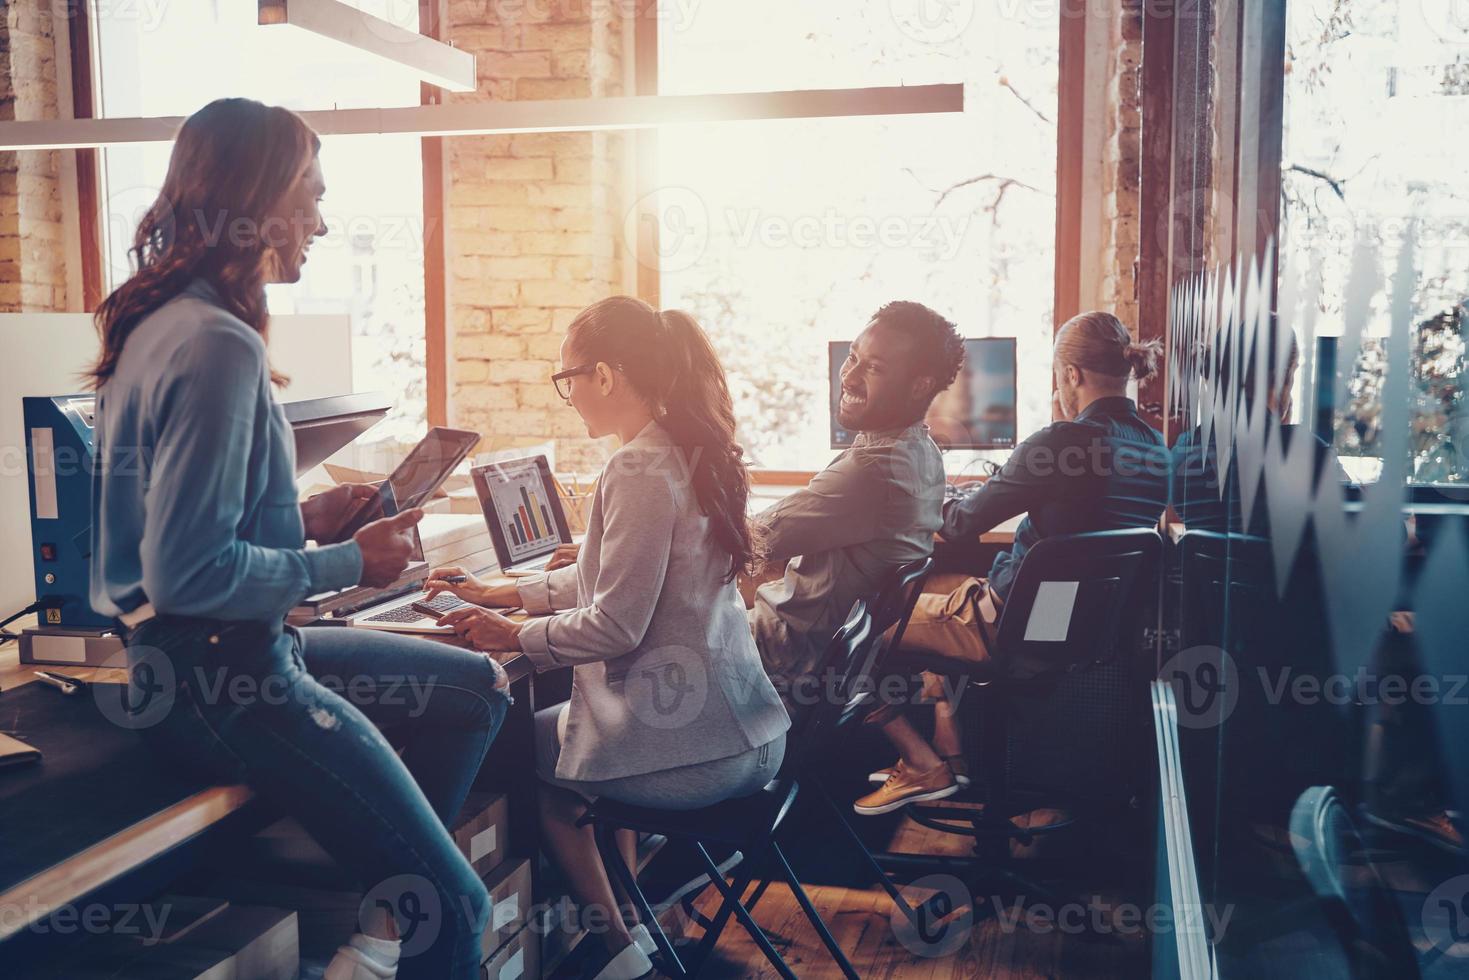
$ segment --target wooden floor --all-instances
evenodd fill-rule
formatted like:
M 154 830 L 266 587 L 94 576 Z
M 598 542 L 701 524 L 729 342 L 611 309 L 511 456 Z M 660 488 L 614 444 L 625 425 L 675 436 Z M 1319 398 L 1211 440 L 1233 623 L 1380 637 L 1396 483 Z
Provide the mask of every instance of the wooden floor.
M 1146 978 L 1149 974 L 1151 938 L 1141 933 L 1103 937 L 1050 928 L 1028 929 L 1024 908 L 1010 900 L 979 896 L 976 905 L 991 910 L 998 904 L 1005 915 L 982 914 L 970 920 L 959 910 L 952 952 L 925 954 L 924 944 L 906 928 L 906 923 L 878 885 L 862 889 L 808 885 L 808 894 L 861 978 L 911 978 L 915 980 L 957 980 L 961 978 L 1060 978 Z M 824 980 L 842 976 L 788 888 L 774 884 L 756 908 L 755 916 L 793 972 L 803 980 Z M 732 921 L 722 936 L 714 960 L 700 976 L 725 980 L 779 977 L 743 929 Z M 963 840 L 905 822 L 892 843 L 895 851 L 963 854 Z M 1099 903 L 1131 902 L 1146 908 L 1148 896 L 1109 894 L 1104 888 Z M 698 904 L 707 916 L 717 908 L 717 896 L 706 894 Z M 933 889 L 913 892 L 917 897 L 932 894 Z

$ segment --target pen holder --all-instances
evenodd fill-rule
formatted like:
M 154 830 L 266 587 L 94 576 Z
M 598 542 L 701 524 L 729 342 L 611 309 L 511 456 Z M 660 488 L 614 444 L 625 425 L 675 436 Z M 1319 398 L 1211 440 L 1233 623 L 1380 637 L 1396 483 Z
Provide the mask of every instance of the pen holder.
M 568 487 L 565 482 L 558 481 L 559 494 L 570 532 L 574 535 L 585 534 L 595 491 L 595 483 L 589 486 Z

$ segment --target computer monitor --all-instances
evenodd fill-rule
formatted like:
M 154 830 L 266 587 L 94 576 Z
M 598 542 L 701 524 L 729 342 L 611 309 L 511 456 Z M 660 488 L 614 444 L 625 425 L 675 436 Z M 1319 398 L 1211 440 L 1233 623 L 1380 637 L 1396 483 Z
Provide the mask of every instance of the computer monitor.
M 1011 449 L 1016 445 L 1016 346 L 1014 338 L 973 338 L 965 340 L 965 364 L 954 384 L 936 397 L 926 418 L 935 441 L 942 449 L 981 450 Z M 829 343 L 829 357 L 831 448 L 843 449 L 852 445 L 856 435 L 843 428 L 838 420 L 841 369 L 848 356 L 851 342 L 834 341 Z
M 296 473 L 298 477 L 326 460 L 383 419 L 393 404 L 391 397 L 380 392 L 341 395 L 298 401 L 283 405 L 284 413 L 295 434 L 296 454 Z

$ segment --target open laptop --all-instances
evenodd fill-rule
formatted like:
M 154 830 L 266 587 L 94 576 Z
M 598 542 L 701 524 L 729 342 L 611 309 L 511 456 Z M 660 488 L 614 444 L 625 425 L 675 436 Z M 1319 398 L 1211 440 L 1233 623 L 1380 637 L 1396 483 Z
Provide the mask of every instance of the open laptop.
M 424 503 L 441 485 L 478 442 L 478 433 L 434 426 L 381 485 L 379 495 L 364 501 L 346 515 L 342 527 L 330 537 L 331 541 L 347 540 L 361 525 Z M 414 549 L 407 567 L 394 584 L 383 589 L 363 586 L 308 597 L 293 613 L 293 618 L 310 619 L 330 614 L 347 625 L 412 632 L 448 632 L 447 628 L 435 626 L 436 617 L 410 608 L 424 597 L 422 586 L 429 571 L 416 527 L 413 532 Z M 442 594 L 433 602 L 440 615 L 462 601 Z
M 472 477 L 502 573 L 509 576 L 528 575 L 544 571 L 559 545 L 573 543 L 562 503 L 545 454 L 482 465 L 471 470 Z

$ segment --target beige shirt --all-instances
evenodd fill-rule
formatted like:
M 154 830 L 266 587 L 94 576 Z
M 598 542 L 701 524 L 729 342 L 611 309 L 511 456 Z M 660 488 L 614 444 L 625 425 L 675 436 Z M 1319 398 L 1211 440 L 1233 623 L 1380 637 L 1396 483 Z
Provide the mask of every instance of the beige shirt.
M 771 561 L 789 560 L 782 579 L 759 587 L 750 618 L 766 671 L 783 693 L 795 679 L 814 670 L 826 644 L 847 616 L 855 599 L 876 593 L 893 569 L 931 554 L 934 535 L 942 525 L 944 478 L 942 455 L 921 422 L 903 430 L 859 434 L 852 447 L 839 456 L 804 489 L 789 496 L 758 516 L 767 529 L 766 547 Z
M 692 488 L 682 453 L 661 426 L 653 422 L 612 456 L 599 479 L 577 564 L 520 582 L 518 591 L 528 612 L 558 614 L 528 621 L 520 634 L 521 647 L 538 669 L 574 666 L 572 691 L 556 776 L 566 779 L 608 780 L 723 759 L 766 744 L 787 730 L 790 720 L 760 663 L 736 584 L 727 580 L 731 558 L 715 541 Z

